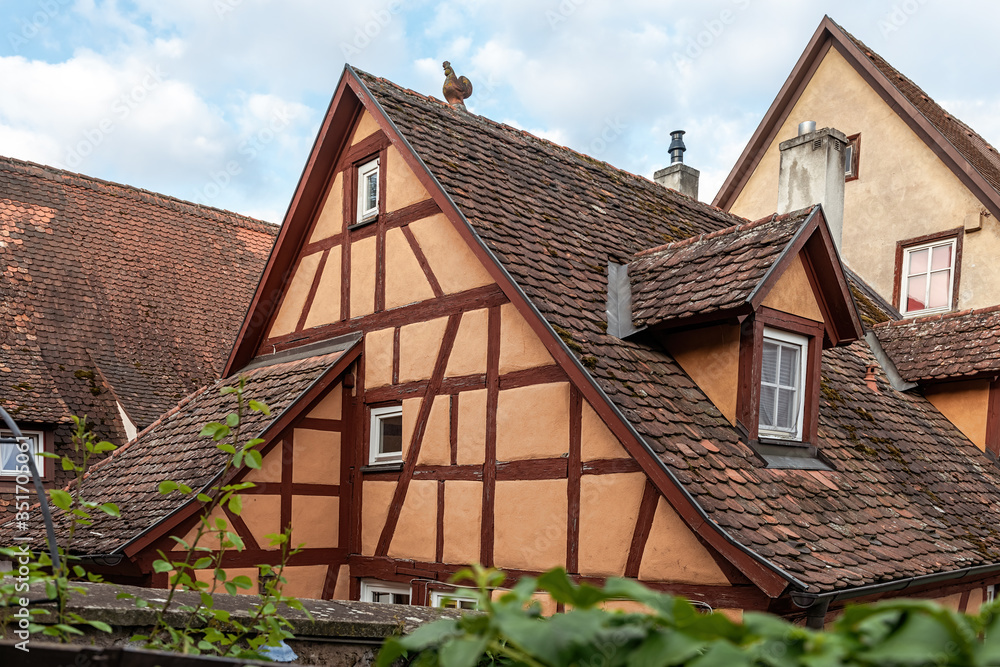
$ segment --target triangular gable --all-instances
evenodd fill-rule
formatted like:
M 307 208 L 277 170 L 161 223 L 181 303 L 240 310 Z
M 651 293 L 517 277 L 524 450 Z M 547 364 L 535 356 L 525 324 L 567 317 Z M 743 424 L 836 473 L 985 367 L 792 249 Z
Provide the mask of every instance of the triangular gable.
M 874 54 L 863 50 L 856 41 L 829 17 L 825 16 L 713 201 L 715 205 L 727 211 L 733 206 L 779 131 L 830 49 L 835 49 L 924 143 L 929 147 L 948 168 L 995 216 L 1000 215 L 1000 192 L 979 169 L 984 153 L 972 138 L 947 135 L 928 116 L 939 115 L 946 119 L 954 120 L 932 101 L 926 100 L 924 105 L 933 105 L 934 114 L 917 107 L 886 73 L 895 71 Z M 956 147 L 956 138 L 964 145 Z M 898 80 L 904 78 L 896 72 Z

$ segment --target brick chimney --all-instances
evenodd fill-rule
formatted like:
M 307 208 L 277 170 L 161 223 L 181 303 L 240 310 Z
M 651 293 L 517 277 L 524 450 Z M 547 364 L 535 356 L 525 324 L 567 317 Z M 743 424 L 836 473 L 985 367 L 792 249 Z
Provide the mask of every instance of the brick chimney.
M 845 148 L 848 142 L 845 134 L 833 128 L 816 129 L 813 120 L 800 123 L 798 137 L 780 143 L 780 159 L 777 213 L 786 213 L 817 204 L 821 204 L 834 241 L 839 251 L 841 244 L 843 227 L 845 172 Z
M 682 138 L 685 133 L 682 129 L 671 132 L 672 141 L 668 149 L 671 155 L 671 165 L 654 173 L 654 181 L 660 185 L 680 192 L 696 200 L 698 199 L 698 189 L 700 172 L 683 163 L 683 153 L 687 150 Z

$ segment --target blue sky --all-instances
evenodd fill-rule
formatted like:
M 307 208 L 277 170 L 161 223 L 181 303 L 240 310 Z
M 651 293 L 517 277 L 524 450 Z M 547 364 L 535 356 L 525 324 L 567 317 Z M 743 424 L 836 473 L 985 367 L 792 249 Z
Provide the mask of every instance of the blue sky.
M 687 163 L 702 171 L 701 198 L 710 201 L 826 12 L 891 62 L 947 108 L 995 144 L 1000 143 L 1000 59 L 991 56 L 1000 19 L 1000 3 L 929 0 L 834 2 L 775 0 L 622 0 L 392 1 L 248 0 L 0 0 L 0 78 L 6 85 L 0 100 L 0 153 L 280 222 L 345 62 L 421 92 L 441 97 L 443 59 L 475 83 L 469 110 L 525 129 L 647 177 L 668 162 L 669 131 L 687 129 Z

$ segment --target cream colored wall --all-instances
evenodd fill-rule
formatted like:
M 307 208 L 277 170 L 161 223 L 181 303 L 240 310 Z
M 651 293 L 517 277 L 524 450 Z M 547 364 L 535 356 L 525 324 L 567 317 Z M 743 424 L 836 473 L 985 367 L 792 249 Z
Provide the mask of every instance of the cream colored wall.
M 681 583 L 717 585 L 729 585 L 728 580 L 705 547 L 701 544 L 672 507 L 661 497 L 658 502 L 652 526 L 642 558 L 639 573 L 639 580 L 666 581 Z
M 761 305 L 783 312 L 792 314 L 818 322 L 824 321 L 821 309 L 811 285 L 801 255 L 795 257 L 763 300 Z
M 581 478 L 580 509 L 580 520 L 579 569 L 581 574 L 593 576 L 623 576 L 629 552 L 641 500 L 647 479 L 645 473 L 626 473 L 603 475 L 586 475 Z
M 982 205 L 914 132 L 891 110 L 835 49 L 830 49 L 730 210 L 753 220 L 771 214 L 776 210 L 779 161 L 779 143 L 796 136 L 799 121 L 815 120 L 818 128 L 833 127 L 849 135 L 861 132 L 860 178 L 846 183 L 842 258 L 849 265 L 887 299 L 892 299 L 896 242 L 963 226 L 968 217 L 978 217 Z M 966 234 L 960 290 L 959 309 L 997 304 L 1000 291 L 1000 272 L 994 271 L 995 258 L 1000 252 L 1000 226 L 989 218 L 981 231 Z
M 925 386 L 924 393 L 928 400 L 950 421 L 981 450 L 985 451 L 986 443 L 986 431 L 989 397 L 989 379 Z
M 736 416 L 740 333 L 738 325 L 717 325 L 682 332 L 666 336 L 664 340 L 665 347 L 684 370 L 730 422 L 735 424 Z

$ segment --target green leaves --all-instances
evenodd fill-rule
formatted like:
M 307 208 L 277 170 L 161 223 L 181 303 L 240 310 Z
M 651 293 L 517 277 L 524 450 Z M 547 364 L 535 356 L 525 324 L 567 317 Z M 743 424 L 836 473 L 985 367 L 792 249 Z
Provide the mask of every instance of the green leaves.
M 50 502 L 56 507 L 65 511 L 69 511 L 73 501 L 72 496 L 66 491 L 59 489 L 53 489 L 49 491 Z

